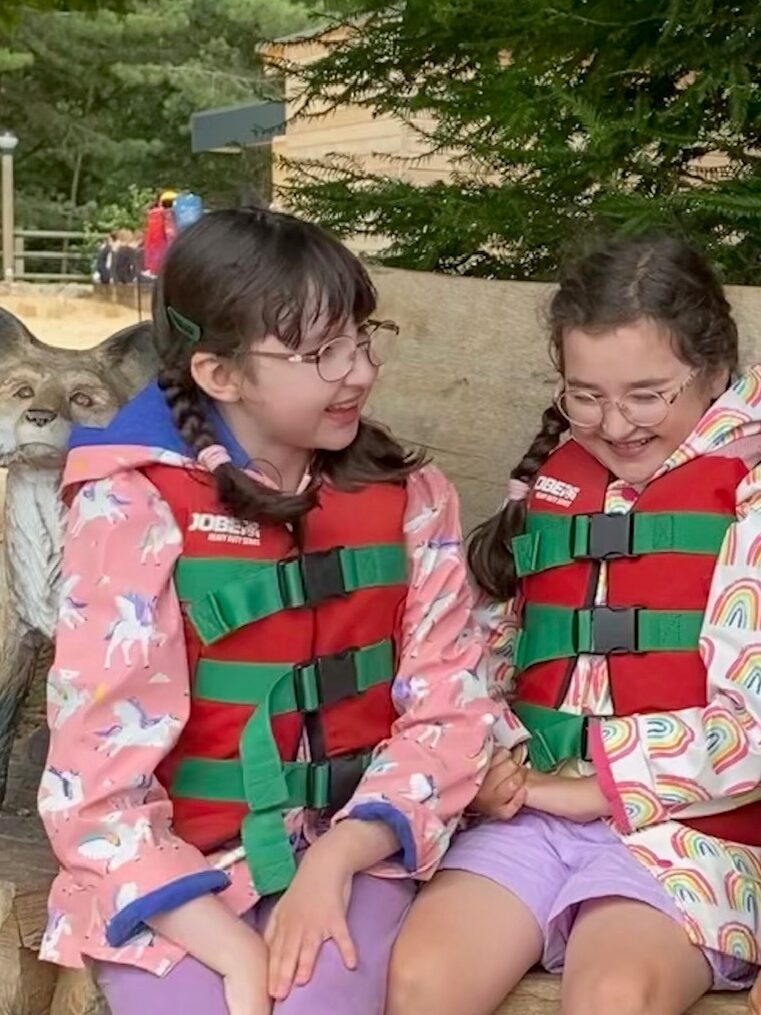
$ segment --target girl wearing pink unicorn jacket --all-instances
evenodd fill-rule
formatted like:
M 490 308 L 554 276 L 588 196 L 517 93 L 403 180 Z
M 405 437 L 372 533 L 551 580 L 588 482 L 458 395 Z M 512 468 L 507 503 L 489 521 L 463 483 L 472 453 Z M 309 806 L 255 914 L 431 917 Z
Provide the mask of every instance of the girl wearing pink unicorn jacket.
M 369 1014 L 383 1011 L 388 955 L 418 879 L 430 878 L 490 762 L 492 727 L 499 713 L 474 671 L 481 655 L 461 547 L 456 495 L 441 473 L 403 450 L 387 431 L 362 416 L 365 403 L 399 329 L 390 321 L 374 321 L 375 292 L 360 262 L 322 230 L 283 214 L 240 209 L 211 213 L 179 235 L 168 252 L 156 293 L 154 318 L 161 363 L 158 381 L 132 400 L 106 430 L 76 433 L 63 481 L 70 509 L 63 568 L 73 607 L 59 626 L 50 690 L 51 747 L 39 805 L 62 870 L 52 889 L 42 957 L 74 968 L 91 962 L 114 1015 L 158 1015 L 174 1008 L 186 1015 Z

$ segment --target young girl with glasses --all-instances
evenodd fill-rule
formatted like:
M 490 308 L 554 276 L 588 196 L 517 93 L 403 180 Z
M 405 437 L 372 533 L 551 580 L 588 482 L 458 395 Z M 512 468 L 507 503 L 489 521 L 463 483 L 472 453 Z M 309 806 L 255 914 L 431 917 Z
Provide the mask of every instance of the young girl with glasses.
M 496 708 L 473 671 L 480 658 L 453 489 L 439 471 L 404 451 L 385 429 L 363 416 L 367 397 L 399 331 L 393 322 L 372 320 L 376 292 L 356 257 L 318 228 L 283 214 L 237 209 L 211 213 L 179 235 L 168 253 L 155 295 L 154 320 L 161 365 L 158 381 L 135 398 L 105 431 L 79 431 L 68 459 L 63 486 L 71 506 L 63 565 L 69 608 L 59 627 L 49 695 L 51 746 L 39 807 L 62 870 L 52 889 L 43 957 L 70 967 L 91 962 L 114 1015 L 158 1015 L 174 1008 L 186 1015 L 380 1014 L 383 1010 L 388 956 L 417 879 L 429 878 L 488 767 Z
M 490 669 L 529 734 L 526 770 L 506 751 L 497 751 L 477 802 L 484 820 L 455 838 L 438 874 L 412 907 L 392 958 L 389 1015 L 435 1012 L 439 1015 L 488 1015 L 536 962 L 563 975 L 561 1007 L 564 1015 L 679 1015 L 708 990 L 747 988 L 759 965 L 761 848 L 761 368 L 737 378 L 738 336 L 725 294 L 703 257 L 675 238 L 649 238 L 613 243 L 565 270 L 550 307 L 551 348 L 559 374 L 558 389 L 527 452 L 511 473 L 505 507 L 476 531 L 470 547 L 471 568 L 487 600 L 484 613 L 491 630 Z

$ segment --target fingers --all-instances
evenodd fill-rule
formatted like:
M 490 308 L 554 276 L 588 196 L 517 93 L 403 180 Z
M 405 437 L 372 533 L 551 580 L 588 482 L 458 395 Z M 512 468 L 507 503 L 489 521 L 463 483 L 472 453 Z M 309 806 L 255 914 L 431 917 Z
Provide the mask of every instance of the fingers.
M 485 796 L 490 797 L 498 803 L 505 803 L 526 783 L 526 770 L 516 766 L 511 762 L 507 762 L 490 772 L 482 787 L 481 793 Z
M 528 791 L 525 785 L 520 787 L 508 802 L 497 807 L 492 812 L 494 816 L 502 820 L 508 820 L 515 816 L 518 812 L 526 803 Z
M 291 989 L 300 956 L 302 942 L 301 933 L 290 933 L 279 931 L 275 935 L 270 948 L 270 958 L 268 976 L 268 993 L 276 1000 L 282 1000 L 287 997 Z
M 356 950 L 346 922 L 343 918 L 336 918 L 332 928 L 323 934 L 316 932 L 305 932 L 300 927 L 291 932 L 281 926 L 277 927 L 274 912 L 263 937 L 269 949 L 268 992 L 274 1000 L 283 1000 L 288 996 L 294 984 L 302 986 L 310 981 L 324 940 L 332 937 L 347 969 L 354 970 L 357 966 Z
M 268 949 L 271 949 L 277 933 L 277 922 L 278 906 L 275 907 L 270 915 L 263 933 L 262 937 Z
M 307 936 L 302 943 L 294 980 L 296 985 L 302 986 L 308 983 L 313 973 L 316 960 L 323 943 L 322 938 L 317 934 L 312 933 Z
M 512 778 L 520 778 L 521 783 L 525 778 L 525 769 L 518 766 L 508 757 L 506 759 L 490 769 L 482 785 L 483 791 L 492 791 L 496 787 L 506 780 Z
M 497 795 L 511 796 L 526 784 L 526 777 L 525 770 L 519 770 L 519 771 L 506 774 L 497 782 L 493 785 L 493 792 Z
M 342 919 L 337 921 L 332 931 L 331 936 L 339 950 L 345 965 L 348 970 L 356 970 L 357 962 L 356 950 L 347 925 L 346 921 Z

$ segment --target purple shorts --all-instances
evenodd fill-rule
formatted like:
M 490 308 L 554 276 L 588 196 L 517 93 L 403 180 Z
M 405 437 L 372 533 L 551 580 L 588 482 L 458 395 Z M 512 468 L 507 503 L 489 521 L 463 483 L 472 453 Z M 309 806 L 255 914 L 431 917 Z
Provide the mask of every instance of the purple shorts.
M 621 897 L 646 903 L 682 924 L 681 913 L 667 892 L 602 820 L 582 824 L 526 809 L 508 822 L 488 822 L 458 834 L 439 868 L 468 871 L 488 878 L 514 894 L 531 911 L 544 935 L 543 967 L 554 973 L 562 971 L 568 938 L 581 902 L 608 897 Z M 718 990 L 747 990 L 753 982 L 759 967 L 711 949 L 701 949 L 713 972 L 713 989 Z
M 272 1015 L 312 1015 L 329 1012 L 333 1015 L 380 1015 L 384 1007 L 387 973 L 391 950 L 414 893 L 412 880 L 387 880 L 360 873 L 355 876 L 347 919 L 358 954 L 358 968 L 352 971 L 346 969 L 333 941 L 326 942 L 321 949 L 312 978 L 308 984 L 293 988 L 287 999 L 275 1003 Z M 105 962 L 96 963 L 96 979 L 107 1000 L 112 1015 L 162 1015 L 174 1011 L 187 1015 L 228 1015 L 221 976 L 188 955 L 163 977 L 136 967 Z M 257 931 L 263 931 L 277 898 L 269 896 L 243 917 Z

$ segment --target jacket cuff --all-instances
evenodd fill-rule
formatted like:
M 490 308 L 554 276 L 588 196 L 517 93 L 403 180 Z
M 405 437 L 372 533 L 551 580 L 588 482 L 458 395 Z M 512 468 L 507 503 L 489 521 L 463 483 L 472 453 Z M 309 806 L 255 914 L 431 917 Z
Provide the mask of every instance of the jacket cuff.
M 599 785 L 610 805 L 612 818 L 618 830 L 624 834 L 629 834 L 632 830 L 623 800 L 620 795 L 612 772 L 611 765 L 603 744 L 602 727 L 602 722 L 598 721 L 589 724 L 588 733 L 588 745 L 592 762 L 594 766 Z
M 373 802 L 355 805 L 348 813 L 344 813 L 341 817 L 369 821 L 381 821 L 388 825 L 396 835 L 401 847 L 399 858 L 404 868 L 412 875 L 417 869 L 417 850 L 416 845 L 409 821 L 402 813 L 390 804 Z M 388 858 L 392 863 L 394 858 Z
M 117 912 L 106 926 L 106 940 L 111 947 L 120 947 L 129 941 L 135 934 L 145 930 L 147 921 L 159 914 L 171 911 L 201 896 L 222 891 L 230 885 L 229 877 L 221 870 L 208 870 L 203 872 L 188 875 L 154 890 L 136 899 Z

